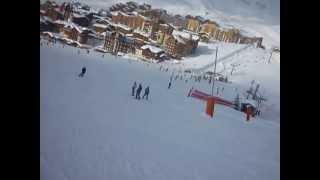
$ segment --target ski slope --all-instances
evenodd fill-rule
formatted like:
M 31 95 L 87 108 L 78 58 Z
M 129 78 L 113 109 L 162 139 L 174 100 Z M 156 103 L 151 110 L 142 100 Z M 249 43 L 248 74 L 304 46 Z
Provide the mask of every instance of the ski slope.
M 171 90 L 167 88 L 172 69 L 167 72 L 159 71 L 160 64 L 149 64 L 106 54 L 103 58 L 100 53 L 92 52 L 88 54 L 83 50 L 78 54 L 78 49 L 66 46 L 63 49 L 61 44 L 40 46 L 40 113 L 40 164 L 41 180 L 85 180 L 89 179 L 102 180 L 108 179 L 115 180 L 131 179 L 144 180 L 166 180 L 187 179 L 210 180 L 214 179 L 225 180 L 276 180 L 280 179 L 280 128 L 279 124 L 265 118 L 257 118 L 249 122 L 245 122 L 245 115 L 228 107 L 216 106 L 213 120 L 204 115 L 205 106 L 204 102 L 191 98 L 186 97 L 187 93 L 191 86 L 206 92 L 211 92 L 211 86 L 203 81 L 196 83 L 192 81 L 177 80 L 172 83 Z M 142 84 L 143 88 L 150 86 L 150 100 L 135 100 L 131 95 L 131 87 L 134 81 Z M 226 88 L 221 96 L 232 101 L 236 95 L 235 88 L 238 84 L 226 84 L 217 82 L 217 86 Z M 84 65 L 88 68 L 84 78 L 77 77 Z
M 238 44 L 220 42 L 212 43 L 206 43 L 200 42 L 194 55 L 184 57 L 182 62 L 168 61 L 163 63 L 165 67 L 169 67 L 174 70 L 178 71 L 179 70 L 191 69 L 196 73 L 203 73 L 207 71 L 214 71 L 215 48 L 218 47 L 217 62 L 216 72 L 228 77 L 228 80 L 232 82 L 235 87 L 239 89 L 239 93 L 244 92 L 249 89 L 251 80 L 255 80 L 255 82 L 260 84 L 260 93 L 269 100 L 261 107 L 263 112 L 262 116 L 267 119 L 280 123 L 280 53 L 273 53 L 271 57 L 270 50 L 265 50 L 251 46 Z M 232 66 L 236 65 L 233 72 L 231 76 Z

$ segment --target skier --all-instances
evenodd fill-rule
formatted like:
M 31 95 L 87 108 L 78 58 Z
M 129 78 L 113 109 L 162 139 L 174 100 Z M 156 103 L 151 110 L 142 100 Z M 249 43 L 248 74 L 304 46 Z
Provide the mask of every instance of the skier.
M 79 77 L 83 77 L 86 72 L 86 68 L 85 65 L 82 69 L 81 74 L 80 72 Z
M 169 83 L 168 89 L 170 89 L 171 85 L 171 80 Z
M 257 114 L 256 112 L 257 116 L 260 116 L 261 111 L 259 110 L 257 110 Z
M 136 93 L 136 99 L 140 99 L 140 94 L 142 89 L 142 85 L 140 83 Z
M 136 82 L 134 82 L 134 85 L 132 87 L 132 96 L 134 96 L 135 89 L 137 86 Z
M 148 88 L 146 88 L 143 96 L 142 98 L 143 100 L 146 95 L 146 100 L 148 100 L 149 90 L 149 86 L 146 87 Z
M 190 96 L 192 92 L 194 87 L 192 85 L 192 88 L 190 89 L 188 94 L 187 97 L 191 97 Z

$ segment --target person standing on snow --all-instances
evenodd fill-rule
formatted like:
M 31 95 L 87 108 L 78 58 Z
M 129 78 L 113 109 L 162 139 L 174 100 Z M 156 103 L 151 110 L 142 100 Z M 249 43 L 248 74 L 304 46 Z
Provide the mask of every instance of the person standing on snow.
M 86 68 L 85 65 L 82 69 L 81 74 L 80 72 L 79 77 L 83 77 L 86 72 Z
M 137 86 L 136 82 L 134 82 L 134 85 L 132 87 L 132 96 L 134 96 L 134 93 Z
M 136 93 L 136 99 L 140 99 L 140 94 L 142 89 L 142 85 L 140 83 Z
M 169 83 L 168 89 L 170 89 L 171 85 L 171 80 Z
M 146 95 L 146 100 L 148 100 L 149 90 L 149 86 L 146 87 L 148 88 L 146 88 L 143 96 L 142 98 L 143 100 Z

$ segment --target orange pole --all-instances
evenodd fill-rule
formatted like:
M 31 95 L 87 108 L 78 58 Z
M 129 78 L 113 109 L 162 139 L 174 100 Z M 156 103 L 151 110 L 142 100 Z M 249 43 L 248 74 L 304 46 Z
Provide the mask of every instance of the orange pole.
M 249 107 L 247 107 L 246 110 L 247 117 L 246 120 L 249 121 L 250 119 L 251 112 L 251 108 Z
M 214 109 L 214 104 L 215 102 L 213 97 L 209 97 L 207 100 L 206 113 L 208 115 L 211 117 L 213 117 Z

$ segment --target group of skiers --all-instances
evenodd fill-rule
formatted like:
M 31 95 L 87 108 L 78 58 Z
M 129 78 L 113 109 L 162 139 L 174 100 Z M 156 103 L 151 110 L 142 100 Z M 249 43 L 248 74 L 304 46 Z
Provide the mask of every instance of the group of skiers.
M 142 86 L 140 83 L 138 87 L 139 88 L 137 88 L 137 84 L 135 81 L 132 87 L 132 96 L 135 96 L 136 99 L 140 100 L 140 95 L 142 90 Z M 148 85 L 145 89 L 144 94 L 142 97 L 143 100 L 145 96 L 147 101 L 148 100 L 149 90 L 150 92 L 149 87 Z M 135 91 L 136 87 L 137 89 L 136 92 L 135 94 Z
M 164 72 L 168 72 L 169 69 L 167 68 L 165 68 L 161 65 L 159 70 Z

